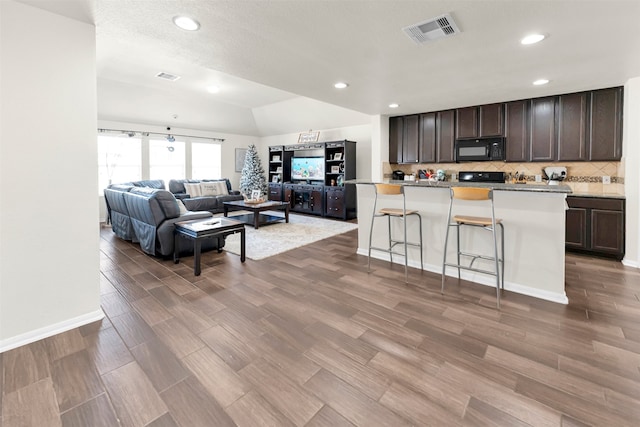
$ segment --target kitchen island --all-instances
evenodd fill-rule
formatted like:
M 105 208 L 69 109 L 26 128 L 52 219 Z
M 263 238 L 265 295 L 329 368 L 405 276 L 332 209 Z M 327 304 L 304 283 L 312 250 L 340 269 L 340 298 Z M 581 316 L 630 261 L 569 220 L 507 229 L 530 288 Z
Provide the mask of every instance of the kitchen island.
M 505 289 L 511 291 L 563 304 L 567 304 L 564 282 L 565 260 L 565 222 L 566 196 L 572 192 L 569 186 L 559 185 L 464 183 L 433 181 L 384 181 L 404 185 L 408 209 L 414 209 L 419 211 L 423 221 L 423 269 L 440 274 L 442 270 L 443 253 L 451 186 L 493 187 L 496 217 L 502 219 L 505 231 Z M 369 232 L 375 195 L 373 182 L 364 180 L 352 180 L 347 183 L 356 185 L 358 209 L 358 253 L 367 256 L 369 244 Z M 485 230 L 467 228 L 461 232 L 461 246 L 467 251 L 488 254 L 492 253 L 492 240 Z M 453 213 L 476 216 L 490 216 L 490 211 L 484 209 L 489 206 L 475 202 L 455 201 Z M 377 220 L 373 234 L 373 246 L 387 247 L 386 221 Z M 463 270 L 461 274 L 462 279 L 490 286 L 495 286 L 495 279 L 491 276 Z M 420 269 L 420 258 L 419 249 L 409 247 L 408 252 L 408 265 Z M 378 206 L 402 208 L 401 199 L 387 200 L 380 198 Z M 419 232 L 418 224 L 409 217 L 407 235 L 416 238 Z M 451 236 L 448 258 L 455 259 L 455 237 Z M 388 253 L 373 250 L 372 257 L 389 261 Z M 394 221 L 394 236 L 402 236 L 400 221 Z M 457 269 L 451 268 L 446 271 L 447 276 L 457 277 Z M 477 264 L 486 261 L 477 260 L 476 265 L 493 270 L 492 264 Z M 394 262 L 405 264 L 402 256 L 394 256 Z

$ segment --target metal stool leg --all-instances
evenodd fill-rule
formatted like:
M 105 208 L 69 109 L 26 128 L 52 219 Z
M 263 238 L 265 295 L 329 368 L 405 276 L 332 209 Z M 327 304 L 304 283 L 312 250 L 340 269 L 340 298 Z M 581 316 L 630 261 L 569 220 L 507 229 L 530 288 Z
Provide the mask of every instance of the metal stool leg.
M 372 241 L 373 229 L 376 216 L 377 194 L 376 195 L 374 201 L 374 206 L 373 206 L 371 222 L 369 237 L 368 259 L 368 272 L 370 272 L 371 257 Z

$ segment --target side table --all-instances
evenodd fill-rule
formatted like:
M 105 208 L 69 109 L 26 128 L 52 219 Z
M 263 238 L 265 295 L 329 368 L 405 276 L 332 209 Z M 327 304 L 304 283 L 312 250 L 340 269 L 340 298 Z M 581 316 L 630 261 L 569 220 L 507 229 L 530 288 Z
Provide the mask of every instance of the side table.
M 231 219 L 223 218 L 209 218 L 202 220 L 183 221 L 175 223 L 174 240 L 174 263 L 179 263 L 179 248 L 178 241 L 180 237 L 194 240 L 194 275 L 199 276 L 201 272 L 200 262 L 201 256 L 201 243 L 203 239 L 215 238 L 237 233 L 240 233 L 240 246 L 241 252 L 240 256 L 241 262 L 245 263 L 245 227 L 243 223 Z

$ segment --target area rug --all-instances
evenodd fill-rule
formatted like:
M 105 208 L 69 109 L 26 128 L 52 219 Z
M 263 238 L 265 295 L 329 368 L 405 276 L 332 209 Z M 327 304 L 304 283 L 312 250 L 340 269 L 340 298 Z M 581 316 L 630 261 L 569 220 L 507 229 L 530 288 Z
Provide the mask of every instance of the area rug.
M 245 251 L 246 257 L 255 260 L 259 260 L 330 237 L 350 231 L 357 228 L 357 224 L 341 221 L 303 215 L 289 214 L 290 223 L 281 222 L 260 226 L 257 230 L 250 226 L 245 227 L 246 232 Z M 240 254 L 240 234 L 235 234 L 227 237 L 224 249 L 229 252 L 236 254 Z

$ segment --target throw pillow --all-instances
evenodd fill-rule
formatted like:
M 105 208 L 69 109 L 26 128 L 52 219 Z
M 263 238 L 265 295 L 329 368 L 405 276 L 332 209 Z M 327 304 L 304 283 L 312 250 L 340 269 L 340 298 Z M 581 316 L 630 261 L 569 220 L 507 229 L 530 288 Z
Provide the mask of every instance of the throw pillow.
M 200 189 L 200 184 L 198 183 L 184 183 L 185 190 L 190 196 L 191 197 L 198 197 L 202 195 Z
M 215 182 L 201 182 L 200 184 L 201 196 L 211 196 L 226 195 L 228 194 L 225 182 L 220 181 Z
M 178 200 L 176 200 L 178 204 L 179 210 L 181 216 L 187 213 L 188 211 L 182 200 L 176 199 Z

